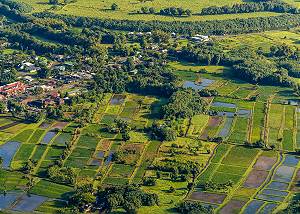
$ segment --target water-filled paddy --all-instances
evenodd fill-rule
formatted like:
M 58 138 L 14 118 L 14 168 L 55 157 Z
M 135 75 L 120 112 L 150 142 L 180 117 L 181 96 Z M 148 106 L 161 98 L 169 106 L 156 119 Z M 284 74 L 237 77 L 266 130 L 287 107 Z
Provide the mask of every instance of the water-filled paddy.
M 111 98 L 110 103 L 112 105 L 119 105 L 124 103 L 126 96 L 124 95 L 115 95 Z
M 259 213 L 262 214 L 268 214 L 272 212 L 277 206 L 278 205 L 274 203 L 270 203 L 266 205 L 265 205 Z
M 0 210 L 7 209 L 16 201 L 16 199 L 20 197 L 22 193 L 20 192 L 9 192 L 4 195 L 5 194 L 0 194 Z
M 2 167 L 6 169 L 8 169 L 10 166 L 10 164 L 15 154 L 19 148 L 21 144 L 18 142 L 10 141 L 0 146 L 0 157 L 4 158 L 3 159 Z
M 42 141 L 42 144 L 47 144 L 56 136 L 56 132 L 52 131 L 48 131 L 50 132 L 47 132 Z
M 219 102 L 213 102 L 212 105 L 214 107 L 221 107 L 232 108 L 236 108 L 236 104 L 231 103 Z
M 269 195 L 280 196 L 284 197 L 288 195 L 288 192 L 282 191 L 273 190 L 269 189 L 264 189 L 262 192 L 262 194 Z
M 185 81 L 183 85 L 184 88 L 191 88 L 195 90 L 200 90 L 204 89 L 209 86 L 213 83 L 214 83 L 214 80 L 203 78 L 202 77 L 201 82 L 196 83 L 192 81 Z
M 289 184 L 280 182 L 274 181 L 271 182 L 271 183 L 267 185 L 267 188 L 278 190 L 282 190 L 283 191 L 288 189 L 288 185 Z
M 26 212 L 32 212 L 36 209 L 49 198 L 41 196 L 35 195 L 23 195 L 13 207 L 14 212 L 15 211 Z
M 226 119 L 223 127 L 218 135 L 220 137 L 226 138 L 229 134 L 232 126 L 233 120 L 233 118 L 231 117 L 227 117 Z
M 247 214 L 252 214 L 257 212 L 264 203 L 263 201 L 255 200 L 254 200 L 250 202 L 244 210 L 244 212 L 242 213 Z
M 287 166 L 296 167 L 298 164 L 300 160 L 299 157 L 297 157 L 293 155 L 286 155 L 285 160 L 284 159 L 283 165 Z

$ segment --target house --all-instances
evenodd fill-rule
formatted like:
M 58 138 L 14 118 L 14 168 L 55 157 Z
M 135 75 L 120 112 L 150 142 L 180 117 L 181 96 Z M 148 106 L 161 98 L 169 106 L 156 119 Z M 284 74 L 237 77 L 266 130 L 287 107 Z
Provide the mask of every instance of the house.
M 10 96 L 15 95 L 20 93 L 24 93 L 26 90 L 26 85 L 23 83 L 19 81 L 17 82 L 11 83 L 0 87 L 0 94 L 6 96 Z
M 197 34 L 192 37 L 191 38 L 192 41 L 197 42 L 205 42 L 209 41 L 209 36 L 202 35 L 198 34 Z
M 33 63 L 27 62 L 23 62 L 20 67 L 20 69 L 26 72 L 32 73 L 36 72 L 39 68 L 34 65 Z

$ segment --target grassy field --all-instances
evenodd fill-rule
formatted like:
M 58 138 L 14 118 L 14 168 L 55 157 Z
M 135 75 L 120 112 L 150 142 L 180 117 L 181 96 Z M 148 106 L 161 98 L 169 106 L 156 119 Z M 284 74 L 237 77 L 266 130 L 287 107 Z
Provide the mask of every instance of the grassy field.
M 206 0 L 200 3 L 194 0 L 188 1 L 173 0 L 173 1 L 158 0 L 142 2 L 135 0 L 108 0 L 104 1 L 88 0 L 78 0 L 78 1 L 66 5 L 62 5 L 54 10 L 55 13 L 62 14 L 103 18 L 138 20 L 151 20 L 174 21 L 194 21 L 217 20 L 240 18 L 244 18 L 270 16 L 279 15 L 275 13 L 266 12 L 250 13 L 240 14 L 220 15 L 202 16 L 198 15 L 203 7 L 215 6 L 232 5 L 236 3 L 241 3 L 244 1 L 238 0 L 226 0 L 221 2 L 217 0 L 210 1 Z M 181 7 L 185 9 L 190 9 L 194 15 L 190 17 L 176 17 L 145 14 L 137 14 L 137 11 L 140 11 L 142 7 L 154 7 L 158 13 L 161 8 L 176 7 Z M 51 10 L 52 6 L 48 4 L 48 0 L 19 0 L 27 3 L 33 6 L 35 12 L 39 12 L 47 10 Z M 111 11 L 111 6 L 114 2 L 119 6 L 119 10 L 115 11 Z

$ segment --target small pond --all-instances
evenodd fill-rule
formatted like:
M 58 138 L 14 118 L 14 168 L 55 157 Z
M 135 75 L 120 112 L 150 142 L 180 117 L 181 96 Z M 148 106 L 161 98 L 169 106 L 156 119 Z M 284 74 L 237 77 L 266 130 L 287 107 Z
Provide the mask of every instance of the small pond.
M 195 90 L 200 90 L 204 89 L 209 86 L 214 82 L 214 80 L 210 80 L 210 79 L 203 78 L 202 80 L 201 78 L 201 82 L 198 82 L 196 83 L 192 81 L 185 81 L 183 85 L 184 88 L 191 88 Z
M 20 143 L 18 142 L 10 141 L 0 146 L 0 157 L 4 158 L 3 159 L 3 162 L 2 167 L 9 170 L 10 164 L 15 154 L 20 146 Z

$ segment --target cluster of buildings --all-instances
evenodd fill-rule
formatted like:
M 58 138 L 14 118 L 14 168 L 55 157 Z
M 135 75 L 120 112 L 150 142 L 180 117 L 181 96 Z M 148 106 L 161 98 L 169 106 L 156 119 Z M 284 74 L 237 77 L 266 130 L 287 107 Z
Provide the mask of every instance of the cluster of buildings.
M 2 86 L 0 86 L 0 100 L 3 100 L 9 97 L 20 94 L 24 93 L 26 90 L 27 86 L 23 83 L 19 81 L 12 83 Z

